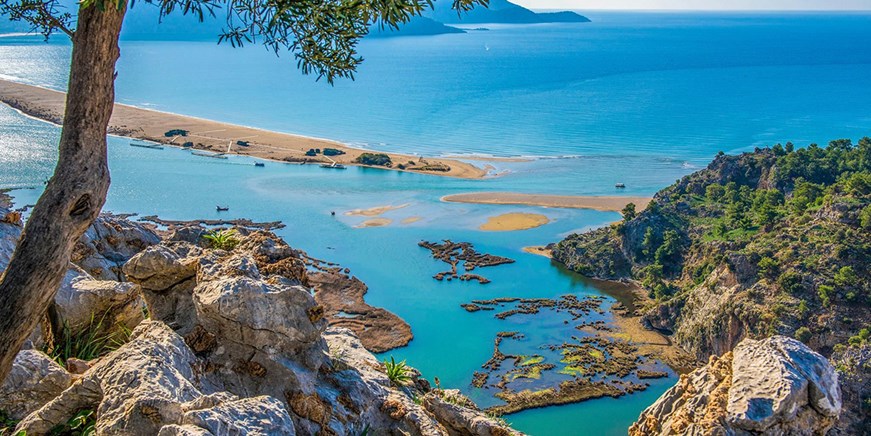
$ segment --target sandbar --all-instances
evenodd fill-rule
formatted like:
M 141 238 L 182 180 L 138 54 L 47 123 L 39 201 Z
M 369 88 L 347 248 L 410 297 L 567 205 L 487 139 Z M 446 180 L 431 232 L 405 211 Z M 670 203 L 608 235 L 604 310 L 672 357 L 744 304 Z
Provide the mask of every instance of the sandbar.
M 355 227 L 357 228 L 380 227 L 389 225 L 394 221 L 387 218 L 374 218 L 372 219 L 366 220 Z
M 526 247 L 523 247 L 523 251 L 527 253 L 543 256 L 548 258 L 552 258 L 552 253 L 550 249 L 546 246 L 530 246 Z
M 115 103 L 108 130 L 110 134 L 178 146 L 191 141 L 194 149 L 223 153 L 244 155 L 279 161 L 299 163 L 329 163 L 333 161 L 345 165 L 357 165 L 354 160 L 367 150 L 357 149 L 336 141 L 277 132 L 153 110 Z M 30 116 L 59 125 L 63 122 L 66 93 L 40 87 L 0 80 L 0 101 Z M 453 159 L 422 157 L 395 153 L 385 153 L 391 157 L 394 167 L 376 167 L 400 171 L 394 166 L 414 161 L 415 166 L 408 165 L 404 171 L 471 179 L 482 178 L 487 175 L 487 170 Z M 332 148 L 344 151 L 344 155 L 326 157 L 321 154 L 312 157 L 304 154 L 310 149 L 319 149 Z M 171 138 L 163 135 L 174 128 L 191 132 L 188 136 Z M 414 167 L 437 168 L 449 167 L 448 171 L 432 171 L 414 170 Z M 245 141 L 247 146 L 240 145 L 235 141 Z
M 356 209 L 349 211 L 345 212 L 345 215 L 352 216 L 357 215 L 361 216 L 374 217 L 379 216 L 389 211 L 400 209 L 407 207 L 410 204 L 406 203 L 397 206 L 391 205 L 373 207 L 368 209 Z
M 652 199 L 648 197 L 613 196 L 573 196 L 517 193 L 505 192 L 480 192 L 478 193 L 471 193 L 448 195 L 441 198 L 442 201 L 451 202 L 484 204 L 522 205 L 561 208 L 571 208 L 590 209 L 602 211 L 621 211 L 628 203 L 634 203 L 637 211 L 642 211 Z
M 482 224 L 478 229 L 486 231 L 510 231 L 523 230 L 535 228 L 546 224 L 550 221 L 548 217 L 544 215 L 528 213 L 509 213 L 505 214 L 489 217 L 486 223 Z
M 423 218 L 419 216 L 413 216 L 402 219 L 401 222 L 404 226 L 405 225 L 411 224 L 419 221 Z

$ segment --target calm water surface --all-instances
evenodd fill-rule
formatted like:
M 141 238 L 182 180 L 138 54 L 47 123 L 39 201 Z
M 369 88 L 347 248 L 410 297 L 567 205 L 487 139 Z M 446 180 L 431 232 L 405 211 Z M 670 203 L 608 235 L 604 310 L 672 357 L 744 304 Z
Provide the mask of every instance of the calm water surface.
M 438 201 L 445 194 L 480 191 L 511 191 L 565 194 L 613 194 L 615 181 L 628 184 L 627 194 L 650 194 L 688 173 L 704 166 L 717 151 L 735 152 L 788 139 L 800 144 L 870 134 L 871 20 L 868 15 L 589 14 L 595 22 L 587 25 L 488 26 L 492 30 L 458 35 L 370 40 L 360 46 L 366 60 L 355 82 L 339 82 L 334 88 L 298 75 L 289 56 L 278 59 L 258 48 L 235 50 L 205 41 L 124 41 L 116 95 L 121 102 L 270 129 L 332 138 L 379 150 L 411 151 L 422 155 L 479 154 L 539 157 L 529 162 L 493 163 L 508 175 L 476 182 L 358 168 L 338 173 L 313 167 L 272 163 L 258 169 L 244 156 L 219 162 L 172 149 L 158 151 L 129 147 L 125 139 L 111 138 L 109 151 L 113 182 L 106 210 L 158 215 L 168 219 L 216 218 L 215 203 L 232 206 L 226 216 L 286 222 L 279 235 L 311 255 L 344 264 L 371 287 L 366 301 L 396 313 L 411 324 L 416 338 L 408 347 L 387 353 L 410 363 L 446 386 L 460 387 L 483 405 L 494 404 L 490 396 L 468 387 L 473 372 L 491 356 L 494 333 L 520 327 L 532 338 L 558 341 L 563 332 L 543 319 L 497 320 L 487 313 L 468 314 L 458 306 L 473 299 L 602 294 L 599 290 L 543 258 L 523 253 L 522 247 L 555 241 L 567 234 L 619 220 L 617 213 L 525 207 L 449 204 Z M 4 106 L 0 108 L 0 188 L 35 187 L 13 191 L 20 204 L 34 203 L 55 162 L 58 129 L 22 116 Z M 606 399 L 524 412 L 507 417 L 519 429 L 538 435 L 622 434 L 639 413 L 675 381 L 674 377 L 653 382 L 651 389 L 616 400 Z M 0 77 L 62 90 L 65 86 L 69 47 L 59 39 L 48 44 L 31 37 L 1 37 Z M 437 282 L 429 277 L 446 267 L 416 245 L 420 239 L 470 241 L 481 251 L 515 258 L 518 263 L 482 270 L 493 284 Z M 532 231 L 485 233 L 476 229 L 490 215 L 516 211 L 546 214 L 553 222 Z M 363 218 L 341 215 L 346 210 L 407 202 L 409 206 L 386 214 L 395 224 L 384 228 L 354 229 Z M 531 340 L 516 345 L 529 354 L 537 352 Z M 411 215 L 424 218 L 406 227 L 397 223 Z

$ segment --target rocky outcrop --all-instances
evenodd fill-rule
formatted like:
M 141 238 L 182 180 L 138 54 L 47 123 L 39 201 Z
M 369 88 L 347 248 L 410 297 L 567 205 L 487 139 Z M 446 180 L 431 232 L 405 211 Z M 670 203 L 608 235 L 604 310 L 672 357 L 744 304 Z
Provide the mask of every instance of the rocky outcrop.
M 4 411 L 12 420 L 19 420 L 59 395 L 59 394 L 71 385 L 71 376 L 65 370 L 43 353 L 33 350 L 22 350 L 15 358 L 11 372 L 0 387 L 0 410 Z
M 94 280 L 88 274 L 76 267 L 72 267 L 68 272 L 55 297 L 54 303 L 49 312 L 57 332 L 65 326 L 75 331 L 88 327 L 94 322 L 109 329 L 122 327 L 130 331 L 144 319 L 144 303 L 140 295 L 139 286 L 132 283 L 106 280 Z
M 746 339 L 720 358 L 712 357 L 707 365 L 681 377 L 678 383 L 642 413 L 638 420 L 630 429 L 630 435 L 735 434 L 780 434 L 809 435 L 824 434 L 833 426 L 841 411 L 842 403 L 837 373 L 827 360 L 796 340 L 779 336 L 759 341 Z
M 148 434 L 171 435 L 233 434 L 359 434 L 374 430 L 384 434 L 436 435 L 515 434 L 466 402 L 449 414 L 437 400 L 430 409 L 412 400 L 438 394 L 412 370 L 412 383 L 396 387 L 385 374 L 384 368 L 349 329 L 328 329 L 323 310 L 306 287 L 307 275 L 299 254 L 269 232 L 238 229 L 240 241 L 232 251 L 206 249 L 185 241 L 168 241 L 141 251 L 124 266 L 122 273 L 141 289 L 151 316 L 134 330 L 129 343 L 91 364 L 71 387 L 24 419 L 17 429 L 40 435 L 82 410 L 95 410 L 97 434 Z
M 323 307 L 330 326 L 350 328 L 357 335 L 368 350 L 379 353 L 407 345 L 413 338 L 411 327 L 403 320 L 394 314 L 382 308 L 372 307 L 365 302 L 364 297 L 368 290 L 367 286 L 358 279 L 339 272 L 316 272 L 308 276 L 315 292 L 315 300 Z
M 853 405 L 853 407 L 845 407 L 835 427 L 828 434 L 832 436 L 860 435 L 868 432 L 871 427 L 871 344 L 866 343 L 859 346 L 851 346 L 843 350 L 834 353 L 831 360 L 837 370 L 842 394 L 842 401 L 844 405 Z
M 71 257 L 71 261 L 83 269 L 95 279 L 101 280 L 124 281 L 124 276 L 121 269 L 124 263 L 136 254 L 148 247 L 160 243 L 160 238 L 152 229 L 140 223 L 126 219 L 122 216 L 117 216 L 109 214 L 101 214 L 89 228 L 76 244 Z

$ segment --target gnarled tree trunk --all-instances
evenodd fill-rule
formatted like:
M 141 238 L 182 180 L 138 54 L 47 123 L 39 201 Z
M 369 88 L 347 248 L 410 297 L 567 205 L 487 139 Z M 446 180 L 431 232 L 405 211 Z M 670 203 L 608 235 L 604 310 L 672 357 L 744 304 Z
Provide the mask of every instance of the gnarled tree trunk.
M 107 159 L 107 128 L 113 108 L 115 64 L 120 54 L 118 40 L 126 7 L 116 8 L 107 1 L 103 12 L 95 6 L 79 9 L 77 28 L 73 36 L 72 59 L 64 119 L 59 147 L 59 160 L 54 174 L 31 214 L 18 245 L 0 282 L 0 383 L 9 374 L 14 358 L 29 334 L 33 331 L 53 299 L 67 269 L 74 244 L 98 215 L 105 201 L 110 181 Z

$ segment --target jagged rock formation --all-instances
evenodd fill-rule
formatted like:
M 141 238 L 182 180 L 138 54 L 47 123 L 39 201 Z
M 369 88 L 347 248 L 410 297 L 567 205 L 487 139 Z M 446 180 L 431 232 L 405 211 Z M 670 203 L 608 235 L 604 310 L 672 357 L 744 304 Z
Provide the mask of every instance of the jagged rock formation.
M 395 388 L 384 372 L 383 367 L 348 329 L 328 329 L 323 310 L 308 291 L 305 265 L 298 253 L 270 232 L 237 229 L 240 239 L 233 251 L 207 249 L 183 240 L 167 241 L 138 253 L 123 266 L 123 274 L 142 291 L 151 318 L 137 326 L 127 344 L 93 363 L 71 387 L 25 418 L 16 429 L 41 435 L 82 409 L 96 410 L 96 434 L 151 434 L 168 435 L 235 434 L 359 434 L 363 433 L 429 435 L 509 435 L 518 433 L 484 415 L 469 403 L 464 403 L 449 414 L 439 401 L 422 399 L 445 396 L 416 375 L 411 385 Z
M 150 246 L 160 243 L 160 237 L 150 228 L 140 223 L 129 220 L 122 216 L 117 216 L 109 214 L 101 214 L 93 224 L 86 231 L 74 248 L 71 261 L 80 267 L 95 279 L 102 280 L 125 281 L 121 268 L 125 262 L 137 253 Z
M 834 429 L 829 432 L 829 436 L 838 436 L 857 435 L 867 433 L 871 427 L 871 416 L 866 412 L 871 406 L 869 399 L 871 392 L 871 345 L 867 344 L 851 347 L 834 353 L 831 360 L 837 370 L 841 389 L 843 404 L 850 407 L 845 407 Z
M 720 358 L 712 357 L 707 365 L 681 377 L 679 382 L 642 413 L 638 420 L 629 430 L 630 436 L 703 434 L 745 435 L 760 434 L 823 435 L 833 426 L 841 410 L 841 395 L 835 370 L 827 360 L 798 341 L 780 336 L 776 336 L 760 341 L 746 339 Z
M 70 386 L 72 379 L 69 373 L 42 353 L 34 350 L 22 350 L 16 357 L 9 375 L 0 387 L 0 410 L 4 411 L 11 419 L 19 420 L 59 395 L 63 391 Z

